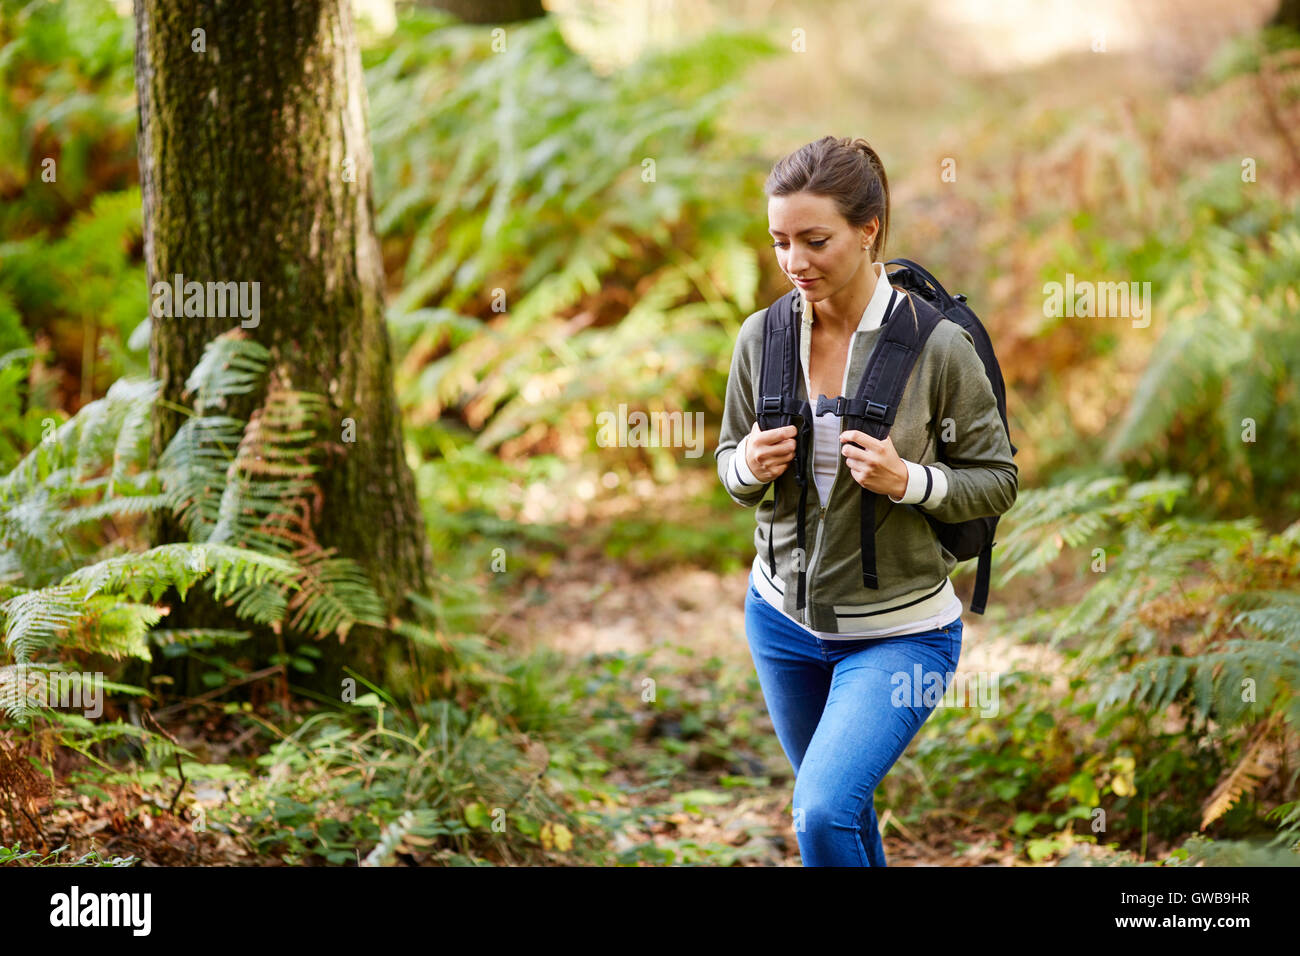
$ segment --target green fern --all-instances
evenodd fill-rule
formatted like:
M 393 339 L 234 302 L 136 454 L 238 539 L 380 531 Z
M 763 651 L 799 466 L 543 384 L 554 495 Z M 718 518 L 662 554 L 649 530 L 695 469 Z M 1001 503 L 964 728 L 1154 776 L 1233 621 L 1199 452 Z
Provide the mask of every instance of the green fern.
M 1033 637 L 1066 651 L 1065 676 L 1085 690 L 1102 725 L 1128 713 L 1163 719 L 1172 706 L 1188 716 L 1189 732 L 1205 735 L 1212 721 L 1220 738 L 1250 732 L 1275 715 L 1300 731 L 1300 595 L 1286 588 L 1300 563 L 1300 521 L 1274 536 L 1260 530 L 1256 518 L 1211 522 L 1162 513 L 1187 487 L 1183 478 L 1129 485 L 1119 477 L 1078 478 L 1050 488 L 1025 491 L 1007 518 L 1006 545 L 1011 564 L 1003 579 L 1034 572 L 1077 551 L 1083 594 L 1066 604 L 1041 607 L 1002 627 L 1005 637 Z M 1293 837 L 1300 836 L 1300 824 L 1290 818 L 1282 824 Z M 1102 547 L 1105 564 L 1097 564 L 1090 551 Z M 1247 766 L 1229 755 L 1229 767 Z M 1219 803 L 1237 797 L 1231 788 Z
M 1120 476 L 1105 474 L 1070 479 L 1049 487 L 1024 489 L 1018 495 L 1015 507 L 999 524 L 998 587 L 1004 586 L 1015 577 L 1038 572 L 1057 559 L 1066 548 L 1077 548 L 1089 543 L 1101 546 L 1108 538 L 1108 533 L 1139 516 L 1152 513 L 1156 507 L 1167 513 L 1188 490 L 1191 481 L 1185 476 L 1176 476 L 1135 483 L 1128 482 Z
M 324 398 L 270 384 L 264 401 L 247 422 L 217 413 L 230 397 L 260 387 L 270 353 L 235 331 L 210 342 L 188 383 L 198 403 L 159 458 L 156 469 L 148 469 L 148 432 L 159 383 L 119 380 L 104 396 L 52 431 L 0 479 L 0 612 L 6 650 L 16 665 L 36 665 L 42 657 L 80 651 L 147 658 L 153 645 L 244 638 L 240 631 L 184 631 L 150 640 L 150 632 L 166 611 L 154 604 L 173 588 L 182 599 L 198 583 L 246 620 L 313 636 L 346 633 L 359 622 L 383 626 L 384 605 L 359 566 L 320 547 L 310 527 Z M 131 521 L 162 508 L 178 516 L 191 541 L 132 550 Z M 104 521 L 127 522 L 114 538 L 105 538 Z
M 486 33 L 455 29 L 417 9 L 404 13 L 390 42 L 367 54 L 375 169 L 376 227 L 381 236 L 408 246 L 400 292 L 389 308 L 389 324 L 407 360 L 395 375 L 405 420 L 421 426 L 454 408 L 488 449 L 541 424 L 590 432 L 592 409 L 631 399 L 685 409 L 713 391 L 702 376 L 723 374 L 738 321 L 757 301 L 760 267 L 752 247 L 736 238 L 753 226 L 742 197 L 758 193 L 767 170 L 734 134 L 721 136 L 719 119 L 746 67 L 777 49 L 759 33 L 711 33 L 676 49 L 648 52 L 634 64 L 604 77 L 570 49 L 551 18 L 518 26 L 501 56 L 482 56 Z M 646 158 L 655 161 L 654 178 L 646 176 Z M 646 276 L 646 261 L 662 262 Z
M 231 396 L 249 394 L 261 386 L 270 358 L 270 352 L 252 339 L 234 335 L 225 335 L 215 339 L 205 347 L 203 354 L 186 381 L 186 392 L 195 396 L 195 412 L 199 415 L 208 415 L 212 410 L 225 408 L 227 399 Z
M 36 652 L 54 646 L 59 636 L 82 618 L 85 610 L 83 601 L 84 589 L 71 585 L 55 585 L 25 592 L 9 599 L 0 608 L 4 623 L 5 643 L 17 663 L 30 663 Z
M 1193 470 L 1186 451 L 1170 441 L 1176 423 L 1209 423 L 1215 439 L 1198 453 L 1241 493 L 1239 474 L 1251 481 L 1255 500 L 1265 505 L 1277 501 L 1296 504 L 1292 462 L 1296 445 L 1300 443 L 1300 392 L 1293 385 L 1300 377 L 1300 304 L 1295 295 L 1295 278 L 1300 272 L 1300 208 L 1292 208 L 1264 243 L 1253 243 L 1229 226 L 1206 226 L 1162 302 L 1169 315 L 1168 326 L 1104 455 L 1112 462 L 1142 455 L 1179 470 Z

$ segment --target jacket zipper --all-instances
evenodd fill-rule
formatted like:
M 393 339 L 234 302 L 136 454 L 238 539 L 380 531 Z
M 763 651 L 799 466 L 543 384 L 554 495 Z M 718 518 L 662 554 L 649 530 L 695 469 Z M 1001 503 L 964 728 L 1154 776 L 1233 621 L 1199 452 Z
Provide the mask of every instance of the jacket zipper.
M 833 494 L 840 468 L 843 464 L 842 453 L 832 478 L 832 483 L 827 493 L 827 501 L 823 503 L 813 477 L 813 457 L 816 446 L 816 439 L 814 433 L 813 446 L 809 455 L 809 464 L 810 480 L 813 480 L 814 490 L 818 495 L 819 509 L 819 520 L 812 554 L 809 559 L 807 571 L 807 587 L 806 602 L 803 612 L 805 626 L 812 630 L 811 614 L 813 583 L 813 568 L 820 551 L 825 515 Z M 845 394 L 849 369 L 852 361 L 857 329 L 852 333 L 845 365 L 844 375 L 839 395 Z M 807 380 L 806 389 L 810 394 L 810 371 L 805 369 Z M 811 357 L 811 347 L 809 353 Z

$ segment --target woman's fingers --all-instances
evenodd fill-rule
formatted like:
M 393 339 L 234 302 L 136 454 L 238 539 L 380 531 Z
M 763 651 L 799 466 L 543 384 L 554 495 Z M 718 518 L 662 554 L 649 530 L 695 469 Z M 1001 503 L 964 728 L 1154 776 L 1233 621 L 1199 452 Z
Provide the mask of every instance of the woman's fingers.
M 788 449 L 783 445 L 771 446 L 767 449 L 758 453 L 756 456 L 762 462 L 769 465 L 777 465 L 786 463 L 793 459 L 795 452 L 795 448 L 792 443 Z
M 782 474 L 790 461 L 794 458 L 797 448 L 797 429 L 794 425 L 762 430 L 756 421 L 751 431 L 752 470 L 756 476 L 766 481 L 772 480 Z
M 755 433 L 756 439 L 762 442 L 776 442 L 785 439 L 789 439 L 793 440 L 797 435 L 797 428 L 792 425 L 765 430 L 760 430 L 756 422 L 752 430 Z
M 783 456 L 792 458 L 797 447 L 796 435 L 797 431 L 794 426 L 785 426 L 768 430 L 757 430 L 757 424 L 755 424 L 756 433 L 752 443 L 755 447 L 756 455 L 762 453 L 779 458 Z

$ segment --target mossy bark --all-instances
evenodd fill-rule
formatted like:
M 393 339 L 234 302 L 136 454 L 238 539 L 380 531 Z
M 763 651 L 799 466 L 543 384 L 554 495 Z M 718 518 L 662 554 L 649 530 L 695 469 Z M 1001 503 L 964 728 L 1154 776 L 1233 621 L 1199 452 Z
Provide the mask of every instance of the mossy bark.
M 546 16 L 546 11 L 541 0 L 422 0 L 423 5 L 440 9 L 451 14 L 466 23 L 487 25 L 514 22 Z
M 431 578 L 432 557 L 403 448 L 402 430 L 391 379 L 390 343 L 384 317 L 383 268 L 373 224 L 372 171 L 365 88 L 348 0 L 242 0 L 213 3 L 196 0 L 136 0 L 136 84 L 139 106 L 138 148 L 144 216 L 144 244 L 150 288 L 160 281 L 259 283 L 258 320 L 217 316 L 153 318 L 149 366 L 170 402 L 188 404 L 183 385 L 209 340 L 237 325 L 271 351 L 273 369 L 290 388 L 318 392 L 330 400 L 330 453 L 318 477 L 323 503 L 313 524 L 319 542 L 362 564 L 392 613 L 400 611 L 406 591 L 424 592 Z M 342 655 L 331 638 L 321 648 L 335 647 L 316 683 L 337 693 L 339 664 L 370 669 L 383 634 L 352 632 Z M 205 602 L 196 591 L 174 609 L 167 626 L 232 626 L 227 611 Z M 160 408 L 151 440 L 155 457 L 175 432 L 182 416 Z M 165 517 L 156 528 L 157 541 L 186 540 L 182 529 Z M 245 418 L 262 396 L 253 395 L 230 412 Z M 346 419 L 356 422 L 354 441 L 343 440 Z M 261 652 L 275 645 L 262 634 Z

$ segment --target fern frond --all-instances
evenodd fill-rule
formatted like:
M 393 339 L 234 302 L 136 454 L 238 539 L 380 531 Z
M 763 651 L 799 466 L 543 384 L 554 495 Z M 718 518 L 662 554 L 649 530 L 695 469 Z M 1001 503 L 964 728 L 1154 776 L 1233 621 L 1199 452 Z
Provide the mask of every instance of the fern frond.
M 17 664 L 0 666 L 0 708 L 10 720 L 25 720 L 38 710 L 36 705 L 38 685 L 45 679 L 45 672 L 54 669 L 58 665 L 46 663 L 22 662 Z
M 214 409 L 226 408 L 228 397 L 250 393 L 259 388 L 270 359 L 270 351 L 237 328 L 224 333 L 205 345 L 202 356 L 186 381 L 186 393 L 195 396 L 195 412 L 201 416 L 210 414 Z
M 158 467 L 169 506 L 178 516 L 191 541 L 205 541 L 218 520 L 227 471 L 242 438 L 244 424 L 241 420 L 222 416 L 201 416 L 183 422 L 160 457 Z
M 86 599 L 82 612 L 60 642 L 60 651 L 79 649 L 119 659 L 127 656 L 150 660 L 147 638 L 148 631 L 167 613 L 167 608 L 121 600 L 113 595 L 97 594 Z
M 5 643 L 17 663 L 29 663 L 36 652 L 54 646 L 61 635 L 78 620 L 82 611 L 83 591 L 75 585 L 60 584 L 25 592 L 9 599 L 0 608 L 0 619 L 3 623 Z
M 1187 493 L 1191 483 L 1185 475 L 1131 483 L 1116 475 L 1074 478 L 1046 488 L 1025 489 L 1018 495 L 1016 508 L 1006 516 L 999 528 L 999 586 L 1003 586 L 1016 576 L 1040 570 L 1054 560 L 1068 547 L 1079 547 L 1089 542 L 1107 544 L 1098 538 L 1102 531 L 1122 526 L 1158 508 L 1168 511 L 1176 500 Z
M 5 641 L 17 662 L 61 643 L 115 656 L 148 654 L 148 633 L 165 611 L 151 605 L 173 587 L 182 599 L 200 579 L 215 599 L 227 601 L 241 617 L 279 629 L 293 610 L 291 625 L 316 635 L 334 631 L 343 636 L 357 621 L 378 622 L 382 615 L 381 603 L 355 563 L 327 559 L 312 530 L 321 495 L 314 481 L 321 444 L 319 428 L 329 404 L 323 396 L 287 389 L 272 378 L 264 401 L 247 422 L 219 414 L 200 414 L 259 386 L 270 356 L 264 348 L 234 330 L 209 344 L 187 383 L 197 396 L 200 413 L 184 420 L 152 471 L 146 469 L 150 419 L 160 384 L 119 379 L 104 398 L 86 405 L 0 478 L 0 581 L 11 580 L 26 587 L 0 585 Z M 108 517 L 140 515 L 162 509 L 175 513 L 192 541 L 103 556 L 98 540 L 96 523 Z M 302 555 L 311 567 L 300 566 L 294 556 Z M 212 639 L 216 631 L 194 640 Z
M 1253 792 L 1261 782 L 1273 773 L 1278 763 L 1278 751 L 1276 743 L 1270 740 L 1269 735 L 1278 716 L 1274 715 L 1257 729 L 1237 764 L 1219 783 L 1203 805 L 1200 829 L 1204 829 L 1221 816 L 1246 793 Z
M 141 385 L 122 418 L 114 446 L 107 496 L 112 497 L 118 485 L 124 482 L 132 468 L 141 468 L 148 459 L 153 407 L 161 390 L 161 382 L 149 380 Z
M 294 629 L 318 636 L 334 632 L 344 639 L 354 624 L 365 623 L 380 627 L 384 626 L 384 605 L 365 574 L 354 561 L 344 558 L 327 557 L 325 551 L 301 560 L 303 574 L 299 577 L 300 589 L 289 602 L 288 610 L 296 612 L 290 624 Z
M 1276 640 L 1287 645 L 1300 644 L 1300 593 L 1270 590 L 1240 593 L 1231 597 L 1234 604 L 1254 603 L 1261 605 L 1251 610 L 1241 612 L 1232 620 L 1232 626 L 1245 626 L 1269 640 Z
M 128 495 L 106 498 L 92 504 L 74 507 L 59 511 L 50 518 L 53 529 L 57 532 L 67 531 L 79 525 L 119 516 L 134 517 L 168 508 L 168 497 L 162 494 L 153 495 Z
M 214 597 L 220 599 L 234 594 L 237 589 L 258 585 L 273 584 L 281 587 L 296 588 L 296 577 L 299 571 L 297 564 L 290 559 L 242 548 L 219 544 L 206 544 L 201 546 L 214 571 L 210 579 Z
M 172 544 L 159 546 L 146 551 L 113 557 L 78 569 L 65 577 L 63 584 L 79 587 L 86 599 L 102 591 L 138 600 L 147 595 L 156 602 L 169 587 L 175 587 L 183 596 L 191 586 L 208 572 L 203 545 Z
M 241 618 L 270 626 L 275 633 L 281 633 L 281 622 L 287 612 L 288 600 L 282 588 L 265 583 L 243 583 L 224 591 L 226 605 L 235 609 L 237 615 Z
M 195 645 L 208 646 L 214 643 L 234 643 L 249 639 L 252 632 L 227 629 L 195 628 L 172 629 L 168 628 L 153 628 L 148 635 L 149 643 L 162 647 L 176 645 Z
M 1231 639 L 1220 642 L 1212 650 L 1188 654 L 1163 654 L 1136 662 L 1130 672 L 1115 675 L 1103 688 L 1099 698 L 1099 710 L 1117 703 L 1145 706 L 1156 714 L 1178 699 L 1188 694 L 1198 725 L 1205 726 L 1211 718 L 1225 726 L 1251 720 L 1261 708 L 1279 706 L 1282 717 L 1300 730 L 1300 710 L 1287 704 L 1296 700 L 1295 688 L 1300 686 L 1300 647 L 1296 647 L 1296 596 L 1286 592 L 1249 592 L 1250 602 L 1276 602 L 1235 616 L 1228 627 L 1243 624 L 1261 634 L 1263 639 Z M 1114 639 L 1098 641 L 1085 655 L 1089 667 L 1116 649 Z M 1124 627 L 1100 628 L 1110 635 L 1122 634 Z M 1225 603 L 1242 603 L 1243 595 L 1230 594 Z M 1106 617 L 1120 617 L 1108 611 Z
M 112 469 L 118 438 L 124 420 L 138 421 L 140 415 L 148 416 L 156 391 L 156 382 L 118 379 L 103 398 L 88 403 L 74 416 L 45 437 L 6 474 L 0 477 L 0 502 L 16 500 L 43 484 L 48 488 L 58 488 Z
M 405 836 L 416 824 L 416 818 L 413 811 L 407 810 L 399 817 L 384 827 L 374 848 L 359 864 L 365 867 L 376 867 L 385 865 L 400 846 Z

